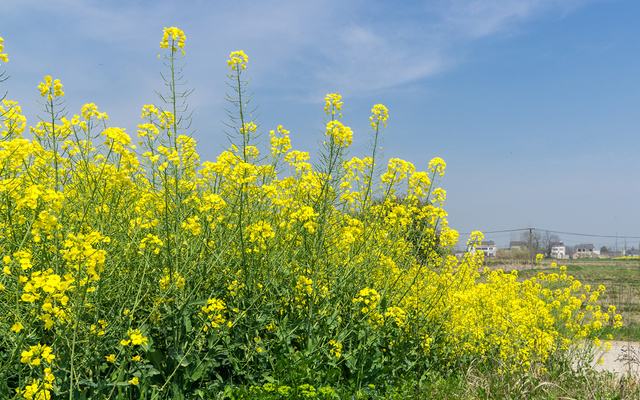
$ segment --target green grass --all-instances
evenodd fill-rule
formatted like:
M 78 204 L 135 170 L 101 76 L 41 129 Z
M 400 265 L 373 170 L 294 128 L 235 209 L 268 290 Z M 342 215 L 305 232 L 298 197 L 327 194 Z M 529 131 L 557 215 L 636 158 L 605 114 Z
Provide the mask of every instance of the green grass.
M 396 400 L 413 399 L 417 400 L 440 399 L 479 400 L 493 399 L 510 400 L 522 399 L 539 400 L 572 399 L 588 399 L 617 400 L 640 399 L 640 382 L 634 376 L 619 376 L 611 373 L 588 370 L 572 371 L 565 366 L 539 375 L 533 374 L 513 376 L 499 374 L 494 371 L 470 369 L 461 373 L 444 376 L 437 374 L 427 374 L 420 378 L 408 376 L 393 382 L 381 382 L 377 385 L 370 385 L 357 389 L 346 386 L 336 388 L 331 395 L 306 396 L 293 394 L 299 392 L 294 389 L 286 396 L 275 391 L 267 392 L 260 387 L 228 387 L 224 394 L 218 394 L 215 398 L 223 400 L 274 400 L 314 398 L 319 400 L 326 399 L 373 400 Z
M 586 259 L 582 260 L 568 260 L 559 264 L 567 266 L 567 272 L 574 276 L 584 284 L 589 284 L 596 288 L 599 284 L 604 284 L 607 289 L 601 300 L 603 307 L 613 303 L 623 316 L 625 326 L 621 329 L 613 332 L 616 340 L 633 340 L 640 341 L 640 260 Z M 541 271 L 548 271 L 548 268 L 537 268 L 531 269 L 525 269 L 520 272 L 520 276 L 524 279 L 532 276 Z M 543 263 L 548 264 L 549 260 Z

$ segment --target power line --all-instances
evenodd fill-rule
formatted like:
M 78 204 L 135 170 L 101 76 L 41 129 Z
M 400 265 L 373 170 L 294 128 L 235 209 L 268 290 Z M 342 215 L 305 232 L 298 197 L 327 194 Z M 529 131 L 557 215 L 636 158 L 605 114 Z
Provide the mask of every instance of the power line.
M 488 231 L 484 231 L 480 230 L 483 234 L 487 234 L 506 233 L 525 231 L 529 229 L 530 228 L 523 228 L 519 229 L 510 229 L 502 230 Z M 471 232 L 462 232 L 461 235 L 467 235 L 473 233 Z
M 618 235 L 612 235 L 596 234 L 584 233 L 561 231 L 539 228 L 532 227 L 530 228 L 523 228 L 509 229 L 489 231 L 485 231 L 479 230 L 484 234 L 494 234 L 503 233 L 522 232 L 532 230 L 571 236 L 591 237 L 598 238 L 625 239 L 633 239 L 640 240 L 640 236 Z M 471 232 L 464 232 L 460 235 L 467 235 L 471 234 Z
M 592 237 L 603 238 L 628 239 L 640 239 L 640 236 L 634 236 L 616 235 L 612 235 L 590 234 L 582 233 L 568 232 L 548 230 L 543 230 L 547 232 L 559 234 L 574 236 Z

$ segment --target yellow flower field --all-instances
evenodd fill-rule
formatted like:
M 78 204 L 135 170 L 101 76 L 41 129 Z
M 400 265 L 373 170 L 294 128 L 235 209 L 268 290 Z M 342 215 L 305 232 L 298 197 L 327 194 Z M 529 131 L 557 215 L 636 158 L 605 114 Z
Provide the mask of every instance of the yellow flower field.
M 44 102 L 43 119 L 29 125 L 18 103 L 7 96 L 0 104 L 0 210 L 2 273 L 0 277 L 0 397 L 25 399 L 242 398 L 339 398 L 346 392 L 380 391 L 400 378 L 445 375 L 477 366 L 507 377 L 541 374 L 559 363 L 573 362 L 575 344 L 604 341 L 603 330 L 623 324 L 614 307 L 601 309 L 597 300 L 606 288 L 587 288 L 561 268 L 520 281 L 515 273 L 483 269 L 483 254 L 472 250 L 483 237 L 479 231 L 470 236 L 467 253 L 459 259 L 452 252 L 460 237 L 447 223 L 446 192 L 440 186 L 447 164 L 439 157 L 420 167 L 399 158 L 380 159 L 379 146 L 394 115 L 382 104 L 373 104 L 369 120 L 373 142 L 371 152 L 359 158 L 348 154 L 355 132 L 342 121 L 343 98 L 335 92 L 324 97 L 325 133 L 323 149 L 316 160 L 293 146 L 295 136 L 281 124 L 265 132 L 248 112 L 247 83 L 251 59 L 242 51 L 232 51 L 227 59 L 234 144 L 211 161 L 200 159 L 195 139 L 187 134 L 186 94 L 175 71 L 185 62 L 188 38 L 178 27 L 165 28 L 160 43 L 167 84 L 159 102 L 142 105 L 140 123 L 134 130 L 109 125 L 109 116 L 92 102 L 73 113 L 64 112 L 66 89 L 58 78 L 46 75 L 36 89 Z M 0 38 L 0 66 L 10 68 L 4 40 Z

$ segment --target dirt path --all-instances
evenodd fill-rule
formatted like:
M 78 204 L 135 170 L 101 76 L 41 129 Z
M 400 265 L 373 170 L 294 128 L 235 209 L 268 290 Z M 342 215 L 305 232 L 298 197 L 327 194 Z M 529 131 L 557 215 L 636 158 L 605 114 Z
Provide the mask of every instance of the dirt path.
M 640 342 L 614 341 L 613 340 L 611 349 L 602 355 L 603 362 L 594 362 L 594 369 L 602 371 L 608 371 L 621 374 L 631 373 L 640 377 Z

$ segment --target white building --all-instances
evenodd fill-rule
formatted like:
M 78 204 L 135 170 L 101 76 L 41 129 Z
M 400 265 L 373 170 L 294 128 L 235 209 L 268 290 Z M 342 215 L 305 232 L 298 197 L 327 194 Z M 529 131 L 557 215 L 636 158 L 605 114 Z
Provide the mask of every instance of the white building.
M 550 257 L 552 258 L 559 259 L 563 259 L 567 257 L 566 250 L 566 246 L 561 242 L 553 242 L 551 244 Z
M 482 251 L 485 255 L 485 257 L 496 257 L 497 253 L 497 247 L 494 242 L 495 241 L 483 241 L 475 247 L 476 251 Z

